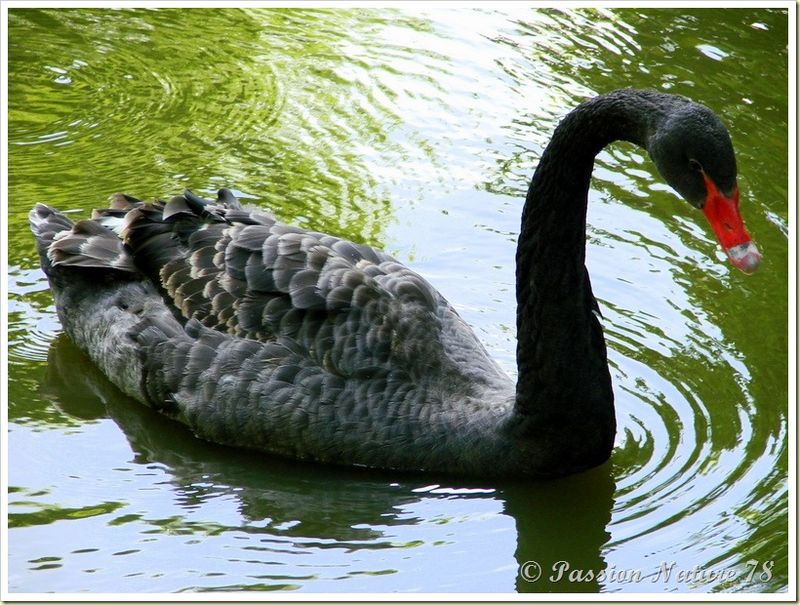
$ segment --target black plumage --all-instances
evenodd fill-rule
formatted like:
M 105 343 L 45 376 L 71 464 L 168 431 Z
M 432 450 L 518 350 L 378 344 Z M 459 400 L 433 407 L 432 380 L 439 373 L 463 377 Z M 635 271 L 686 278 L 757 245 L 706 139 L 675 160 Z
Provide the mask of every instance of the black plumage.
M 612 140 L 625 139 L 647 147 L 663 175 L 695 205 L 702 205 L 703 178 L 717 179 L 724 191 L 735 191 L 735 166 L 727 132 L 711 111 L 682 98 L 649 91 L 622 90 L 583 103 L 560 123 L 538 166 L 524 206 L 517 255 L 517 357 L 519 377 L 515 384 L 493 361 L 467 324 L 424 278 L 381 251 L 329 235 L 284 224 L 259 208 L 242 206 L 230 190 L 220 189 L 215 200 L 205 200 L 188 191 L 167 201 L 143 202 L 129 195 L 115 193 L 108 208 L 95 211 L 92 219 L 73 223 L 66 216 L 39 203 L 29 214 L 42 265 L 51 283 L 59 316 L 68 334 L 124 392 L 189 425 L 197 435 L 208 440 L 319 462 L 467 474 L 549 477 L 577 471 L 604 462 L 612 450 L 615 428 L 613 396 L 597 306 L 584 264 L 587 195 L 595 154 Z M 740 267 L 753 269 L 760 257 L 750 242 Z M 696 156 L 687 164 L 684 150 Z

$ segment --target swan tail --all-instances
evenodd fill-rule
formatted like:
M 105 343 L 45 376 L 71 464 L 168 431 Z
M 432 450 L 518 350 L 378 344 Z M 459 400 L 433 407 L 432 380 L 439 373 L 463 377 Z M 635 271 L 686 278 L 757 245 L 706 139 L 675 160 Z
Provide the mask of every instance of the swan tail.
M 49 275 L 53 269 L 53 263 L 48 255 L 49 248 L 59 234 L 69 232 L 73 226 L 73 222 L 61 213 L 39 202 L 29 213 L 29 224 L 35 238 L 37 250 L 43 270 Z
M 68 276 L 74 274 L 74 269 L 84 269 L 133 274 L 137 272 L 133 259 L 122 242 L 112 230 L 96 220 L 82 220 L 74 223 L 62 213 L 43 204 L 37 204 L 29 214 L 29 222 L 35 238 L 42 268 L 49 279 L 59 285 L 68 280 Z

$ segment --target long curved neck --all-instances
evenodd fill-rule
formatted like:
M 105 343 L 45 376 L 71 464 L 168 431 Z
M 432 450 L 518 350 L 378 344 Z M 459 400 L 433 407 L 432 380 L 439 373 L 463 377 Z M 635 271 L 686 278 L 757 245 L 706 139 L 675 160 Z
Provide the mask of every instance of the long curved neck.
M 552 451 L 580 447 L 610 453 L 615 430 L 612 388 L 607 364 L 605 342 L 595 313 L 596 305 L 584 263 L 587 199 L 595 155 L 609 143 L 621 139 L 644 146 L 664 116 L 663 95 L 654 92 L 623 90 L 595 98 L 580 105 L 560 123 L 543 155 L 530 185 L 523 211 L 517 254 L 517 344 L 518 377 L 515 407 L 518 431 L 523 434 L 550 435 L 554 443 L 548 446 Z M 586 452 L 575 456 L 593 456 Z M 568 443 L 573 439 L 581 443 Z

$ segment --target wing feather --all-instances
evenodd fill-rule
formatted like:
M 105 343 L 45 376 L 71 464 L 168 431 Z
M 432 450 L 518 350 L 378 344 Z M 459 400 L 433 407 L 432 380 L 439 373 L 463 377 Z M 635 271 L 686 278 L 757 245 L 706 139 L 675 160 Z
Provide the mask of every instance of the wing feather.
M 440 338 L 442 314 L 452 311 L 427 281 L 388 255 L 365 245 L 281 223 L 260 209 L 241 206 L 230 191 L 220 190 L 215 201 L 205 200 L 188 191 L 165 202 L 145 203 L 124 194 L 113 195 L 110 208 L 96 211 L 94 220 L 80 221 L 69 230 L 55 235 L 49 252 L 55 262 L 86 266 L 102 265 L 143 274 L 157 284 L 177 316 L 237 337 L 267 343 L 290 337 L 316 365 L 341 376 L 388 367 L 401 368 L 414 376 L 431 370 L 432 359 L 443 357 Z M 203 365 L 186 358 L 187 368 Z M 112 229 L 120 225 L 120 238 Z M 201 348 L 193 356 L 207 355 Z

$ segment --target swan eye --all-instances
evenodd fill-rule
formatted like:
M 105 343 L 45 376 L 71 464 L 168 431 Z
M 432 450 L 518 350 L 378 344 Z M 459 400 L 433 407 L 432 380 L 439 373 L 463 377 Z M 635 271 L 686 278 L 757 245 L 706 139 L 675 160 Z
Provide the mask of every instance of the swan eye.
M 689 166 L 690 170 L 698 172 L 702 172 L 702 167 L 700 163 L 696 160 L 694 159 L 690 159 L 689 162 Z

